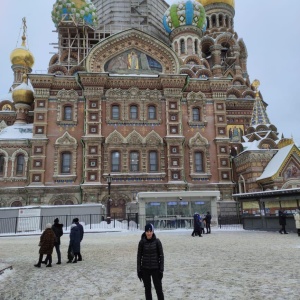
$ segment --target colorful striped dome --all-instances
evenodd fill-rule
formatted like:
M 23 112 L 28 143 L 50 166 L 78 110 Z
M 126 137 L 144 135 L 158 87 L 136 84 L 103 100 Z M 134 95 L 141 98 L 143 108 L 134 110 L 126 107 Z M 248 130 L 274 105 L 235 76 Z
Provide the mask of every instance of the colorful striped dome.
M 199 3 L 195 1 L 189 0 L 184 1 L 182 0 L 175 4 L 171 5 L 165 13 L 163 19 L 163 24 L 166 31 L 170 33 L 176 28 L 183 26 L 195 26 L 199 28 L 203 31 L 207 30 L 206 29 L 206 16 L 204 7 Z
M 97 24 L 96 9 L 93 3 L 89 0 L 57 0 L 53 6 L 52 15 L 52 19 L 57 28 L 59 22 L 64 21 L 74 20 L 77 22 L 83 22 L 92 26 Z

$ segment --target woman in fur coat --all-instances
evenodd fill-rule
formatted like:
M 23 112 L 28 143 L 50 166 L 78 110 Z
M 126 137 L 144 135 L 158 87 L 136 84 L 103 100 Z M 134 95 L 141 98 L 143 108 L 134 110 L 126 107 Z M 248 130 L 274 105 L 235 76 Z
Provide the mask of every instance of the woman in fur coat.
M 39 254 L 39 259 L 38 263 L 33 266 L 37 267 L 41 267 L 42 260 L 44 254 L 47 255 L 46 259 L 49 263 L 45 266 L 48 267 L 52 267 L 52 254 L 54 246 L 55 240 L 56 242 L 56 237 L 52 229 L 51 230 L 52 224 L 50 223 L 46 224 L 46 228 L 42 234 L 40 238 L 40 240 L 39 247 L 40 245 Z

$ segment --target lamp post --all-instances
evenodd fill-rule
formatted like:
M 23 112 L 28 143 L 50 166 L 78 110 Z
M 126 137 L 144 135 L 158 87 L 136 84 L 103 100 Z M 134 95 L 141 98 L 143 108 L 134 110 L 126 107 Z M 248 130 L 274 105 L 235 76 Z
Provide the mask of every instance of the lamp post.
M 107 208 L 107 224 L 110 224 L 111 220 L 110 213 L 110 204 L 111 200 L 110 195 L 111 186 L 112 178 L 110 174 L 108 174 L 108 176 L 106 178 L 108 186 L 108 193 Z

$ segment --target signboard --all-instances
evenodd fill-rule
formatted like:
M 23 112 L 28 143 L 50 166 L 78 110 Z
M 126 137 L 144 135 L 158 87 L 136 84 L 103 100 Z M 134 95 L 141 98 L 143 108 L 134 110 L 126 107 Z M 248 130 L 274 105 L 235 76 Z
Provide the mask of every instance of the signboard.
M 40 229 L 39 227 L 40 221 L 41 209 L 19 209 L 19 213 L 17 230 L 18 232 L 31 231 L 36 231 Z

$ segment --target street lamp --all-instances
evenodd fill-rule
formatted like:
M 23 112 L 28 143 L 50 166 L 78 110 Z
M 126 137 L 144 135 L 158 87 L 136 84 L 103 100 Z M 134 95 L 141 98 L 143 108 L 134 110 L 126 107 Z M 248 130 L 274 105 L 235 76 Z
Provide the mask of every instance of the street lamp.
M 108 186 L 108 193 L 107 208 L 107 224 L 110 224 L 111 223 L 110 210 L 110 200 L 111 202 L 110 193 L 112 178 L 112 177 L 109 173 L 108 176 L 106 178 Z

